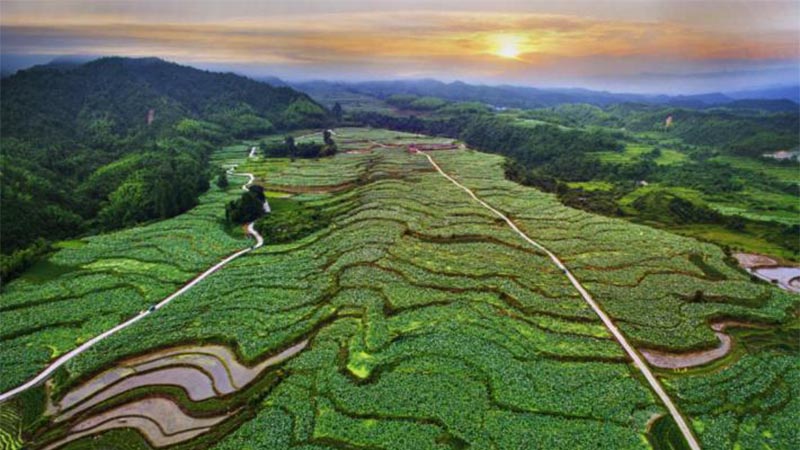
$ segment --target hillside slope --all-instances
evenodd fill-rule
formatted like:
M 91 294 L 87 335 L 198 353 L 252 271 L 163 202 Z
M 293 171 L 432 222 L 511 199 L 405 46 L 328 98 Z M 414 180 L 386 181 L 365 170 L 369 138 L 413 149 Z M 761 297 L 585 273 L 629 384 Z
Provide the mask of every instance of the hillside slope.
M 184 117 L 188 117 L 219 122 L 225 110 L 238 110 L 238 115 L 246 113 L 265 118 L 280 128 L 293 126 L 291 112 L 286 109 L 295 101 L 314 103 L 308 96 L 287 87 L 276 87 L 233 74 L 209 72 L 153 58 L 136 59 L 112 57 L 103 58 L 81 65 L 50 65 L 38 66 L 2 80 L 3 101 L 1 110 L 4 136 L 24 138 L 80 138 L 102 119 L 111 122 L 111 130 L 119 134 L 141 131 L 147 126 L 148 110 L 155 110 L 152 126 L 159 130 L 167 128 Z
M 233 74 L 213 73 L 152 58 L 135 59 L 101 58 L 84 64 L 50 64 L 19 72 L 2 80 L 3 101 L 0 110 L 3 131 L 2 142 L 2 252 L 7 254 L 29 246 L 39 238 L 59 239 L 98 229 L 116 228 L 152 219 L 172 216 L 195 206 L 198 194 L 208 188 L 208 156 L 213 147 L 234 138 L 248 137 L 280 129 L 321 126 L 327 119 L 327 111 L 304 94 L 287 87 L 276 87 Z
M 288 227 L 298 214 L 326 218 L 327 223 L 284 244 L 265 233 L 266 245 L 233 262 L 161 310 L 105 340 L 62 368 L 49 391 L 16 399 L 12 406 L 31 418 L 43 413 L 47 393 L 62 420 L 31 422 L 38 432 L 27 434 L 29 448 L 42 448 L 61 439 L 75 439 L 74 448 L 144 447 L 163 438 L 125 417 L 134 405 L 138 415 L 165 425 L 174 423 L 160 403 L 146 403 L 153 398 L 167 399 L 197 433 L 177 437 L 184 448 L 393 448 L 416 449 L 479 448 L 682 448 L 670 434 L 665 408 L 631 364 L 620 346 L 558 265 L 470 195 L 435 170 L 429 159 L 408 149 L 445 144 L 450 140 L 384 130 L 339 128 L 336 133 L 343 151 L 331 158 L 296 159 L 251 158 L 237 169 L 252 172 L 264 187 L 290 195 L 270 198 L 275 218 Z M 651 228 L 564 207 L 555 197 L 504 179 L 502 156 L 459 149 L 428 152 L 446 173 L 555 254 L 637 349 L 657 349 L 678 355 L 719 346 L 714 327 L 730 320 L 725 331 L 735 337 L 733 351 L 709 365 L 682 371 L 653 369 L 665 389 L 687 418 L 704 448 L 794 448 L 793 419 L 798 413 L 796 340 L 787 327 L 796 322 L 797 299 L 732 267 L 719 247 Z M 12 283 L 3 299 L 8 319 L 0 327 L 0 367 L 6 369 L 5 389 L 25 381 L 47 364 L 52 350 L 69 351 L 81 337 L 93 336 L 168 294 L 218 250 L 213 241 L 226 235 L 209 217 L 222 212 L 220 191 L 194 212 L 162 223 L 91 238 L 82 246 L 62 250 L 48 261 L 71 270 L 43 281 L 26 276 Z M 223 391 L 187 397 L 161 377 L 121 386 L 107 369 L 126 376 L 133 361 L 161 361 L 163 371 L 207 366 L 208 343 L 221 358 L 217 364 L 232 370 L 206 372 Z M 240 364 L 252 368 L 259 381 L 232 386 L 225 380 Z M 126 419 L 125 429 L 106 431 L 91 426 L 110 416 Z M 195 245 L 176 245 L 166 230 L 183 229 Z M 167 378 L 193 390 L 203 384 L 188 376 Z M 116 299 L 102 308 L 91 308 L 102 294 Z M 223 423 L 198 429 L 210 417 Z M 74 413 L 75 399 L 88 399 Z M 243 145 L 229 154 L 242 156 Z M 173 361 L 162 356 L 182 352 Z

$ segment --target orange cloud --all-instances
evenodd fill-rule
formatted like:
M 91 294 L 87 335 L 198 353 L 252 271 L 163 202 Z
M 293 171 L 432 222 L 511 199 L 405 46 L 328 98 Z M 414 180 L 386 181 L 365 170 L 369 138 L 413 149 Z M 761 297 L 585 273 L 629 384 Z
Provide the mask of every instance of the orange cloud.
M 513 36 L 518 48 L 518 63 L 536 66 L 562 58 L 568 59 L 598 57 L 616 58 L 633 57 L 669 58 L 683 60 L 728 59 L 796 59 L 800 56 L 796 34 L 788 31 L 759 36 L 703 31 L 675 23 L 602 20 L 560 15 L 457 12 L 364 12 L 275 16 L 235 20 L 157 23 L 122 15 L 101 15 L 82 13 L 67 16 L 7 15 L 2 18 L 4 53 L 67 53 L 149 55 L 200 61 L 303 64 L 314 63 L 359 63 L 370 64 L 443 60 L 467 64 L 498 64 L 497 36 Z

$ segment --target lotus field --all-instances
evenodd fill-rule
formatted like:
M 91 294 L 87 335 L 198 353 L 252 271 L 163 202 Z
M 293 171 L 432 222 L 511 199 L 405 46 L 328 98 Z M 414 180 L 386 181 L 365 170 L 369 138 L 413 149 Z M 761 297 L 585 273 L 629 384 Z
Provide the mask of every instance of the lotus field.
M 373 449 L 666 448 L 665 436 L 672 426 L 666 409 L 593 310 L 546 255 L 521 239 L 507 224 L 433 169 L 425 156 L 406 151 L 407 145 L 450 142 L 388 130 L 336 129 L 340 152 L 336 157 L 300 160 L 254 158 L 244 162 L 248 145 L 233 147 L 218 155 L 219 164 L 239 163 L 239 171 L 253 173 L 268 190 L 290 193 L 297 207 L 313 207 L 333 217 L 329 225 L 290 243 L 268 244 L 234 261 L 156 313 L 101 342 L 66 365 L 38 395 L 23 396 L 0 409 L 4 440 L 12 441 L 21 415 L 33 448 L 47 448 L 107 410 L 152 397 L 167 397 L 194 419 L 225 416 L 209 430 L 175 444 L 173 448 L 258 449 Z M 798 434 L 790 418 L 800 415 L 800 367 L 789 337 L 774 345 L 773 329 L 796 337 L 791 321 L 798 299 L 765 283 L 755 282 L 731 264 L 718 247 L 658 230 L 567 208 L 552 196 L 505 180 L 501 157 L 461 148 L 429 152 L 442 169 L 513 220 L 521 230 L 559 256 L 636 347 L 682 352 L 713 347 L 718 343 L 709 323 L 720 318 L 758 325 L 745 336 L 734 326 L 735 350 L 719 362 L 684 371 L 657 371 L 669 394 L 689 420 L 704 448 L 798 448 Z M 16 386 L 40 371 L 50 359 L 153 304 L 225 256 L 250 244 L 238 230 L 225 228 L 223 204 L 238 193 L 237 177 L 225 192 L 213 188 L 190 213 L 162 222 L 84 240 L 51 256 L 48 278 L 26 276 L 6 287 L 3 296 L 2 347 L 3 391 Z M 233 394 L 198 400 L 170 383 L 155 382 L 126 391 L 59 422 L 46 409 L 123 360 L 182 345 L 211 345 L 229 347 L 243 365 L 254 366 L 291 348 L 297 350 L 274 364 L 267 364 L 255 381 Z M 134 425 L 99 430 L 66 443 L 62 448 L 148 448 L 152 445 Z

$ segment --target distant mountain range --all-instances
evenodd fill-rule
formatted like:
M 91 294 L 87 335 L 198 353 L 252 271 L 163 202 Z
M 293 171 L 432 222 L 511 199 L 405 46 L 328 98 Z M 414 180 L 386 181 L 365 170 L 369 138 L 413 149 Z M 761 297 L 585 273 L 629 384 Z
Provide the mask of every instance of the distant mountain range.
M 750 90 L 745 90 L 725 93 L 728 97 L 736 99 L 784 99 L 791 100 L 795 102 L 800 102 L 800 85 L 796 85 L 792 86 L 776 86 Z
M 800 84 L 793 85 L 760 87 L 748 90 L 687 95 L 670 95 L 617 93 L 579 88 L 541 88 L 507 85 L 478 85 L 458 81 L 447 83 L 432 79 L 398 80 L 359 82 L 328 81 L 324 80 L 295 82 L 272 76 L 262 76 L 255 79 L 276 87 L 292 87 L 308 94 L 317 100 L 330 106 L 329 100 L 345 93 L 364 96 L 384 100 L 393 95 L 411 95 L 435 97 L 453 101 L 475 101 L 498 107 L 531 109 L 554 106 L 569 103 L 583 103 L 602 106 L 624 103 L 645 103 L 701 109 L 723 105 L 732 108 L 753 108 L 771 111 L 797 111 L 800 100 Z M 63 68 L 85 64 L 97 57 L 86 55 L 69 55 L 55 58 L 47 64 L 36 67 Z M 21 67 L 15 66 L 11 62 L 2 66 L 3 77 L 7 77 Z M 740 100 L 759 100 L 754 102 Z
M 577 88 L 567 89 L 544 89 L 529 87 L 505 85 L 490 86 L 469 84 L 462 82 L 446 83 L 431 79 L 361 82 L 345 82 L 315 81 L 288 83 L 297 90 L 305 92 L 323 104 L 345 92 L 384 100 L 394 95 L 414 95 L 424 97 L 435 97 L 453 101 L 466 101 L 479 102 L 498 107 L 530 109 L 548 107 L 571 103 L 583 103 L 602 106 L 624 103 L 642 103 L 702 109 L 719 106 L 734 108 L 751 108 L 772 111 L 797 111 L 800 100 L 800 86 L 773 87 L 764 89 L 726 93 L 713 93 L 677 96 L 615 93 Z M 263 81 L 270 83 L 287 83 L 275 79 Z

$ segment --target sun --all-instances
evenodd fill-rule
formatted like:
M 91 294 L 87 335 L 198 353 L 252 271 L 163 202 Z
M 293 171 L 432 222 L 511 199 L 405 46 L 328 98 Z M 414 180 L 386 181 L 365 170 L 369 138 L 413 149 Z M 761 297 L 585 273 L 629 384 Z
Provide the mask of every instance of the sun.
M 519 48 L 517 44 L 513 42 L 505 42 L 499 46 L 496 52 L 497 55 L 506 58 L 513 59 L 517 59 L 521 53 Z
M 494 37 L 494 43 L 492 53 L 498 56 L 509 59 L 518 59 L 522 52 L 521 48 L 522 40 L 520 36 L 504 34 L 502 35 L 498 35 Z

